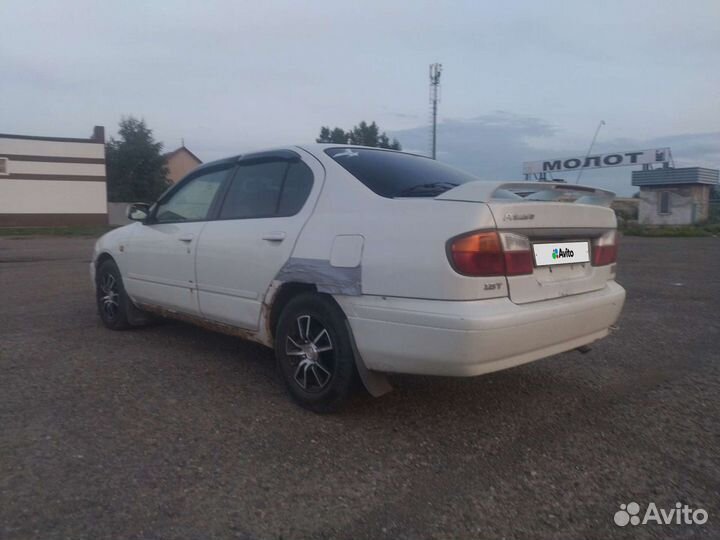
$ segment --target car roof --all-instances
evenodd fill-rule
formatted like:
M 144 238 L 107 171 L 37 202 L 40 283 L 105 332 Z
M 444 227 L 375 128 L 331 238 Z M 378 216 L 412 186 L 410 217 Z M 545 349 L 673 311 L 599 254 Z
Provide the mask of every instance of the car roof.
M 232 164 L 236 162 L 241 156 L 239 155 L 220 159 L 204 163 L 192 170 L 195 172 L 214 167 L 219 165 L 228 164 Z
M 239 154 L 204 163 L 193 170 L 198 171 L 225 164 L 233 164 L 244 157 L 252 155 L 270 153 L 274 152 L 304 150 L 314 155 L 319 155 L 324 153 L 324 151 L 330 148 L 344 148 L 361 149 L 383 151 L 405 154 L 422 157 L 428 157 L 421 154 L 410 152 L 382 148 L 348 144 L 326 143 L 312 143 L 305 144 L 281 146 L 259 149 L 250 151 L 244 154 Z
M 367 146 L 350 144 L 326 143 L 314 143 L 299 145 L 296 146 L 312 153 L 321 153 L 330 148 L 342 148 L 361 149 L 392 152 L 395 153 L 399 153 L 422 157 L 428 157 L 421 154 L 413 152 L 375 147 L 371 147 Z

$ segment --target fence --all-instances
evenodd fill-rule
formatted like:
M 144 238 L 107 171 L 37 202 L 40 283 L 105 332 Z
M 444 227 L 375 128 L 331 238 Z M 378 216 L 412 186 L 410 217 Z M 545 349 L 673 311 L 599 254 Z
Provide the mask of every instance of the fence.
M 107 202 L 108 220 L 108 224 L 112 226 L 119 226 L 128 224 L 132 222 L 126 217 L 126 208 L 129 203 L 125 202 Z

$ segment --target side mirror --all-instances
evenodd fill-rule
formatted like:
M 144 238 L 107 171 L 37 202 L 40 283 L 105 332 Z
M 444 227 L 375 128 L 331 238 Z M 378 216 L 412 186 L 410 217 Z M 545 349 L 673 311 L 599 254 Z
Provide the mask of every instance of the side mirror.
M 150 205 L 145 203 L 132 203 L 127 206 L 126 215 L 129 220 L 136 221 L 144 221 L 148 218 L 149 214 Z

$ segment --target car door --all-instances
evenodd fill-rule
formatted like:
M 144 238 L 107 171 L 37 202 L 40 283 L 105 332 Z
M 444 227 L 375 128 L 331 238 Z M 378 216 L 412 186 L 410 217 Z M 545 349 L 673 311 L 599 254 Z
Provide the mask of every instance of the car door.
M 209 222 L 201 233 L 197 250 L 196 265 L 200 311 L 204 317 L 252 330 L 258 329 L 262 302 L 273 279 L 290 256 L 301 229 L 310 214 L 324 178 L 324 171 L 314 157 L 305 161 L 294 151 L 280 151 L 248 156 L 240 161 L 228 186 L 216 220 Z
M 234 163 L 224 163 L 193 172 L 168 193 L 155 205 L 147 222 L 140 225 L 125 247 L 127 255 L 126 275 L 124 280 L 127 291 L 134 300 L 193 315 L 199 314 L 194 263 L 197 241 L 223 185 Z

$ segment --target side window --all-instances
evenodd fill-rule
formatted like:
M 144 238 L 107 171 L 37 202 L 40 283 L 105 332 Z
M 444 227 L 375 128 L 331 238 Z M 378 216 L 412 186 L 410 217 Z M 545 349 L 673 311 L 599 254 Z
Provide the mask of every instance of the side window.
M 270 217 L 275 215 L 283 183 L 288 166 L 288 162 L 284 160 L 245 164 L 241 164 L 238 168 L 225 198 L 220 214 L 220 219 L 236 219 Z
M 301 210 L 309 195 L 313 184 L 313 176 L 312 172 L 308 166 L 301 162 L 294 162 L 289 167 L 282 191 L 278 207 L 278 216 L 291 216 L 296 214 Z
M 220 214 L 220 219 L 239 219 L 292 216 L 299 212 L 309 195 L 313 184 L 313 174 L 308 166 L 299 161 L 275 160 L 247 164 L 239 166 L 225 197 Z
M 220 169 L 211 170 L 190 180 L 171 195 L 169 199 L 159 205 L 154 218 L 158 223 L 183 221 L 201 221 L 206 219 L 214 198 L 228 173 L 228 166 Z

